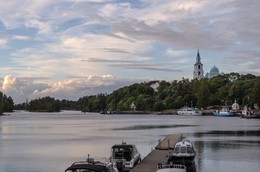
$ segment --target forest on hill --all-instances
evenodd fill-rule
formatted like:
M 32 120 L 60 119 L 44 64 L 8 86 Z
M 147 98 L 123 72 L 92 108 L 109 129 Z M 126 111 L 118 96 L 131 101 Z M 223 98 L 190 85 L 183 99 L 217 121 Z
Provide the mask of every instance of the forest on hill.
M 223 105 L 231 105 L 236 100 L 241 105 L 247 105 L 253 108 L 255 104 L 260 105 L 260 76 L 256 76 L 251 74 L 243 75 L 236 73 L 231 73 L 229 74 L 221 75 L 208 79 L 195 80 L 183 79 L 179 81 L 175 80 L 171 82 L 164 81 L 154 81 L 139 83 L 117 89 L 110 94 L 100 94 L 88 96 L 83 96 L 76 101 L 64 100 L 56 100 L 53 98 L 48 97 L 36 99 L 26 103 L 16 105 L 16 109 L 26 109 L 32 111 L 59 111 L 60 109 L 67 110 L 80 110 L 86 112 L 99 112 L 104 110 L 115 111 L 128 111 L 133 102 L 136 106 L 136 110 L 141 111 L 160 111 L 173 109 L 177 109 L 186 105 L 200 108 L 215 107 Z

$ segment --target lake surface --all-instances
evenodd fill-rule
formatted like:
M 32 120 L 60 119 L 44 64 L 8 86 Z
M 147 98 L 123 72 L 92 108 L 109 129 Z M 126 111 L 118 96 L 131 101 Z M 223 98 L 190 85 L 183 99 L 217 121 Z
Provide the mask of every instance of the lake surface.
M 238 117 L 193 116 L 161 115 L 103 115 L 92 113 L 88 113 L 84 114 L 80 112 L 70 111 L 66 111 L 58 113 L 33 113 L 21 111 L 17 111 L 7 116 L 0 116 L 0 172 L 43 172 L 47 171 L 52 172 L 63 171 L 75 161 L 85 160 L 88 154 L 92 157 L 101 160 L 110 156 L 110 149 L 113 144 L 120 143 L 124 140 L 129 143 L 134 143 L 144 158 L 157 144 L 159 139 L 163 139 L 167 134 L 181 133 L 188 139 L 192 141 L 197 152 L 196 161 L 196 166 L 197 172 L 225 172 L 229 171 L 244 172 L 255 172 L 260 170 L 260 119 L 242 119 Z

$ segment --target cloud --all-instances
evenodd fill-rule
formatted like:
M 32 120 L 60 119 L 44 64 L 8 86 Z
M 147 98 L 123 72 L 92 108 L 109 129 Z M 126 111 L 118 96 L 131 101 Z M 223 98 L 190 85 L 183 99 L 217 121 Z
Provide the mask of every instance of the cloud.
M 14 35 L 12 38 L 12 39 L 17 40 L 28 40 L 32 37 L 29 36 L 19 35 Z
M 52 31 L 52 29 L 49 23 L 48 22 L 40 21 L 36 19 L 31 19 L 33 20 L 28 20 L 25 24 L 26 27 L 30 28 L 34 28 L 38 29 L 38 33 L 41 34 L 47 34 Z
M 143 81 L 144 80 L 132 79 L 126 79 L 113 77 L 112 75 L 94 76 L 94 75 L 86 77 L 76 77 L 61 81 L 57 82 L 49 81 L 48 78 L 27 78 L 29 77 L 21 78 L 9 75 L 4 77 L 1 90 L 3 92 L 7 95 L 12 97 L 16 103 L 20 103 L 25 102 L 26 99 L 30 100 L 41 97 L 50 96 L 59 99 L 76 100 L 83 96 L 100 94 L 101 93 L 110 93 L 115 90 L 121 87 L 135 83 Z M 44 82 L 42 81 L 47 80 Z
M 8 38 L 5 36 L 1 36 L 0 34 L 0 48 L 4 48 L 6 45 L 8 41 Z
M 230 54 L 225 57 L 223 62 L 227 64 L 232 67 L 231 70 L 232 71 L 233 69 L 233 72 L 236 71 L 240 73 L 246 74 L 249 73 L 257 75 L 260 75 L 260 67 L 259 69 L 260 63 L 260 51 L 256 50 L 240 49 L 241 50 L 237 50 L 231 54 Z
M 8 76 L 5 76 L 2 82 L 2 84 L 1 91 L 7 95 L 12 97 L 15 103 L 18 103 L 25 102 L 26 98 L 30 98 L 32 96 L 32 92 L 35 90 L 42 90 L 47 88 L 48 86 L 49 85 L 43 82 L 45 80 L 42 78 L 18 78 L 10 75 L 6 75 Z
M 183 50 L 179 50 L 167 49 L 165 54 L 168 56 L 182 56 L 188 54 L 188 52 Z

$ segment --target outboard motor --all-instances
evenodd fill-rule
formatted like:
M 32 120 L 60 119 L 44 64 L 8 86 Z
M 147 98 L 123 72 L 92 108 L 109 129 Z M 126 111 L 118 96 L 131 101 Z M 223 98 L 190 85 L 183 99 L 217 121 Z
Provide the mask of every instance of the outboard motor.
M 117 169 L 121 172 L 124 171 L 125 167 L 124 161 L 120 159 L 121 160 L 116 160 L 116 165 Z

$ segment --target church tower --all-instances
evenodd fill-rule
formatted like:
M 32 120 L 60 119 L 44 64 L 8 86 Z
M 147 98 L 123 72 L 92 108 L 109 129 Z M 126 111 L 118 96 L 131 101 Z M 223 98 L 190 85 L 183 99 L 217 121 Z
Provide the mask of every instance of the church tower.
M 201 63 L 201 59 L 199 51 L 199 49 L 197 55 L 196 59 L 196 63 L 194 64 L 193 79 L 197 79 L 199 80 L 203 78 L 204 78 L 203 64 Z

